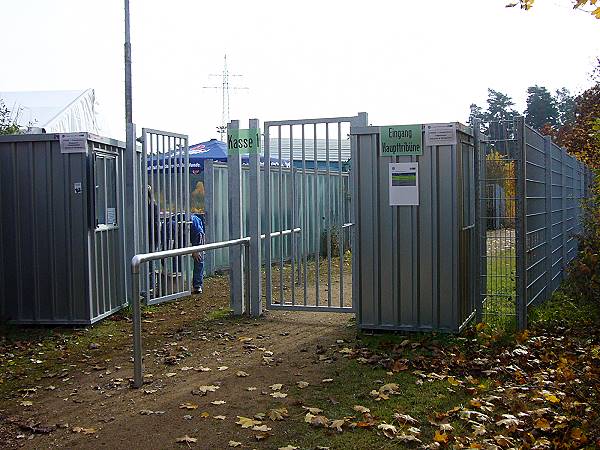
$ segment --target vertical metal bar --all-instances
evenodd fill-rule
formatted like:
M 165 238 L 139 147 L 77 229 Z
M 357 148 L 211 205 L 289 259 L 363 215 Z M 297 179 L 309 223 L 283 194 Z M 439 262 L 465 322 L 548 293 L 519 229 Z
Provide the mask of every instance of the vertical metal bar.
M 307 306 L 307 264 L 308 242 L 308 205 L 307 198 L 308 194 L 307 189 L 306 160 L 305 137 L 305 125 L 302 123 L 302 166 L 303 170 L 302 175 L 302 188 L 301 192 L 302 206 L 302 230 L 301 234 L 302 242 L 303 278 L 303 302 L 304 306 Z
M 148 135 L 150 139 L 154 139 L 156 144 L 155 148 L 157 164 L 156 174 L 157 188 L 153 195 L 156 202 L 157 208 L 158 237 L 155 242 L 155 250 L 163 250 L 163 245 L 164 227 L 161 218 L 161 192 L 162 192 L 161 165 L 164 166 L 164 162 L 161 158 L 159 135 L 153 133 Z M 160 297 L 163 293 L 163 267 L 164 259 L 156 260 L 155 264 L 158 272 L 155 276 L 158 282 L 157 291 L 155 297 Z
M 185 220 L 191 221 L 190 192 L 189 185 L 190 187 L 189 172 L 189 139 L 186 135 L 185 141 L 184 156 L 185 163 L 184 168 L 184 193 L 185 197 L 184 201 L 185 207 Z M 190 231 L 190 227 L 184 227 L 184 246 L 191 246 Z M 191 291 L 192 278 L 190 276 L 186 276 L 185 281 L 185 291 Z M 192 262 L 192 258 L 188 255 L 183 257 L 183 261 L 187 261 L 186 267 L 188 268 L 187 272 L 189 275 Z
M 319 287 L 320 279 L 319 281 L 320 269 L 320 238 L 321 218 L 319 204 L 320 197 L 319 190 L 318 150 L 317 147 L 317 126 L 316 122 L 313 126 L 313 139 L 314 161 L 314 198 L 316 211 L 315 212 L 315 244 L 315 306 L 319 307 L 319 297 L 320 291 Z
M 265 266 L 265 273 L 267 308 L 271 307 L 272 297 L 272 277 L 271 232 L 272 228 L 271 224 L 272 219 L 271 200 L 271 170 L 269 125 L 266 122 L 264 132 L 264 171 L 265 177 L 264 181 L 265 187 L 265 209 L 266 227 L 265 232 L 266 236 L 265 241 L 265 253 L 266 257 Z M 279 160 L 279 164 L 281 164 L 281 160 Z
M 173 214 L 172 216 L 173 200 L 172 167 L 172 162 L 171 158 L 172 152 L 172 140 L 174 143 L 174 138 L 167 136 L 167 147 L 165 150 L 168 163 L 168 171 L 165 166 L 165 174 L 168 180 L 168 207 L 167 205 L 168 223 L 169 249 L 174 248 L 173 229 Z M 175 292 L 173 280 L 173 273 L 175 266 L 175 258 L 171 257 L 170 260 L 171 268 L 167 279 L 169 290 L 172 295 Z M 165 200 L 166 204 L 167 200 Z
M 544 188 L 545 186 L 545 217 L 546 221 L 545 226 L 545 289 L 544 300 L 549 299 L 552 293 L 552 142 L 550 136 L 544 136 L 544 143 L 545 173 Z
M 329 130 L 329 124 L 325 124 L 326 134 L 326 198 L 326 217 L 327 249 L 328 285 L 328 292 L 327 296 L 328 302 L 328 307 L 332 307 L 332 298 L 331 289 L 332 281 L 331 234 L 331 183 L 330 176 L 331 178 L 330 165 Z
M 342 169 L 341 136 L 341 122 L 338 122 L 338 163 L 339 177 L 338 179 L 339 183 L 338 202 L 338 218 L 339 226 L 337 227 L 338 231 L 338 241 L 339 261 L 340 265 L 339 270 L 340 283 L 339 290 L 339 297 L 340 307 L 344 307 L 344 281 L 343 277 L 344 259 L 344 230 L 343 226 L 344 222 L 344 207 L 343 198 L 344 192 L 343 188 Z
M 215 230 L 215 224 L 214 187 L 214 168 L 212 159 L 207 159 L 204 163 L 204 181 L 205 203 L 205 214 L 207 225 L 205 232 L 205 239 L 207 243 L 215 242 L 214 236 Z M 215 251 L 210 251 L 206 252 L 205 263 L 205 269 L 207 274 L 213 274 L 215 269 Z
M 241 201 L 242 197 L 241 182 L 241 158 L 238 150 L 228 149 L 228 155 L 227 162 L 228 166 L 229 212 L 229 239 L 237 239 L 242 237 L 242 216 Z M 229 248 L 230 278 L 231 307 L 235 315 L 240 315 L 244 313 L 244 307 L 243 276 L 242 249 L 238 246 L 234 246 Z M 228 125 L 228 134 L 235 130 L 239 130 L 239 121 L 233 119 Z
M 516 210 L 517 214 L 515 231 L 516 239 L 516 269 L 517 273 L 516 286 L 516 306 L 517 326 L 518 330 L 524 330 L 527 326 L 527 245 L 526 241 L 527 221 L 526 163 L 526 148 L 525 125 L 523 116 L 516 119 L 517 133 L 517 168 L 516 172 L 517 176 L 517 204 Z
M 475 300 L 476 322 L 479 323 L 482 321 L 482 295 L 481 291 L 482 279 L 482 273 L 481 266 L 486 260 L 483 253 L 485 249 L 482 244 L 482 227 L 482 222 L 481 194 L 480 166 L 485 160 L 485 156 L 482 156 L 481 146 L 480 125 L 479 120 L 475 119 L 472 124 L 472 130 L 474 142 L 474 166 L 475 200 L 475 225 L 474 230 L 476 242 L 476 254 L 474 272 L 474 282 Z
M 293 154 L 294 149 L 293 140 L 293 125 L 289 126 L 290 153 L 289 151 L 290 168 L 291 198 L 291 228 L 292 230 L 296 228 L 296 197 L 295 174 L 293 163 L 294 159 Z M 291 302 L 293 307 L 295 304 L 295 278 L 296 254 L 295 243 L 296 241 L 294 232 L 290 233 L 291 255 Z
M 180 154 L 181 141 L 181 137 L 176 137 L 174 140 L 173 150 L 171 151 L 173 164 L 171 166 L 171 173 L 174 174 L 174 184 L 175 188 L 174 199 L 175 229 L 175 248 L 182 248 L 181 244 L 181 240 L 183 228 L 182 229 L 183 220 L 180 215 L 181 199 L 180 201 L 181 186 L 179 173 L 180 167 L 180 163 L 178 155 Z M 177 264 L 176 279 L 176 291 L 179 292 L 183 291 L 181 284 L 184 271 L 182 264 L 184 257 L 176 257 Z
M 132 313 L 133 337 L 134 376 L 134 388 L 140 388 L 143 384 L 143 371 L 142 350 L 141 327 L 141 320 L 139 278 L 139 267 L 132 263 L 131 269 L 132 289 L 132 303 L 133 309 Z
M 561 208 L 562 221 L 561 226 L 562 261 L 561 279 L 564 280 L 566 277 L 567 255 L 567 233 L 566 229 L 567 213 L 567 189 L 566 158 L 566 150 L 561 147 L 561 173 L 562 185 Z
M 249 247 L 249 257 L 246 261 L 246 273 L 250 273 L 249 297 L 250 306 L 248 310 L 251 316 L 260 316 L 262 313 L 262 272 L 261 249 L 262 244 L 261 239 L 261 194 L 260 171 L 260 151 L 257 149 L 249 155 L 249 235 L 251 239 Z M 260 144 L 259 119 L 251 119 L 249 123 L 249 128 L 258 130 L 256 138 Z
M 278 129 L 278 155 L 280 164 L 279 166 L 278 205 L 279 225 L 278 227 L 280 232 L 283 231 L 283 222 L 282 218 L 284 213 L 282 197 L 283 186 L 282 157 L 282 147 L 281 127 L 279 124 Z M 284 270 L 283 258 L 284 246 L 284 236 L 280 234 L 279 239 L 280 252 L 279 277 L 280 281 L 279 286 L 280 290 L 279 294 L 280 300 L 280 305 L 284 306 L 284 278 L 283 274 Z
M 142 130 L 142 158 L 143 184 L 141 190 L 141 198 L 147 200 L 142 203 L 142 223 L 140 229 L 143 244 L 142 248 L 145 253 L 149 253 L 149 240 L 150 238 L 148 230 L 150 229 L 149 224 L 149 220 L 148 207 L 144 207 L 144 203 L 150 205 L 149 201 L 150 192 L 148 192 L 148 160 L 147 156 L 148 146 L 148 142 L 146 141 L 145 130 Z M 150 266 L 148 265 L 144 271 L 144 291 L 146 295 L 146 300 L 150 300 L 150 281 L 151 279 L 149 271 Z

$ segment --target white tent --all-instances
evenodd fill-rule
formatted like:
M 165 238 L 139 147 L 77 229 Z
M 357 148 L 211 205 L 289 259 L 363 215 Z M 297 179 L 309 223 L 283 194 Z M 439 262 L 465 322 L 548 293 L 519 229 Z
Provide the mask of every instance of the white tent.
M 48 133 L 75 132 L 89 132 L 100 135 L 103 130 L 99 123 L 95 93 L 93 89 L 84 90 L 50 91 L 0 92 L 0 97 L 16 119 L 18 125 L 25 128 L 42 128 Z

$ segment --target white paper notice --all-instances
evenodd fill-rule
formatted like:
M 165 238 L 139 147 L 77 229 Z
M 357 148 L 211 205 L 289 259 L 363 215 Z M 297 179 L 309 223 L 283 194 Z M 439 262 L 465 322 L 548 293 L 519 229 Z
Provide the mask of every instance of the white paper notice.
M 425 124 L 424 128 L 425 134 L 425 146 L 457 145 L 456 132 L 456 123 L 433 123 L 431 124 Z
M 419 205 L 418 172 L 418 163 L 389 163 L 389 201 L 391 206 Z
M 106 211 L 106 224 L 108 225 L 112 225 L 116 224 L 116 213 L 115 208 L 107 208 Z
M 59 135 L 61 153 L 87 153 L 87 133 L 69 133 L 67 134 L 61 134 Z

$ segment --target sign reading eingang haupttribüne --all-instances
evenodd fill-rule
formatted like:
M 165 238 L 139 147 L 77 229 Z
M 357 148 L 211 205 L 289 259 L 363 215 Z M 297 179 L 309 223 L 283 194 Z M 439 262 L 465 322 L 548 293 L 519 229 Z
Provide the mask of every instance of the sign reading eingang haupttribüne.
M 260 152 L 260 138 L 261 134 L 260 129 L 240 129 L 238 130 L 228 130 L 227 139 L 227 143 L 228 155 L 249 154 L 255 154 Z
M 423 150 L 422 147 L 422 127 L 419 123 L 412 125 L 402 125 L 380 126 L 380 132 L 381 156 L 404 156 L 421 155 Z

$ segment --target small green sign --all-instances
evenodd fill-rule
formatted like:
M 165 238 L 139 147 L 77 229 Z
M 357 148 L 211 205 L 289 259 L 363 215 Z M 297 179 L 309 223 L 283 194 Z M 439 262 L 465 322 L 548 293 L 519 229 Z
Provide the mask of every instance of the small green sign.
M 380 129 L 381 156 L 395 156 L 418 155 L 422 155 L 422 127 L 419 123 L 414 125 L 403 125 L 381 126 Z
M 261 137 L 260 129 L 241 129 L 237 130 L 228 130 L 227 141 L 228 155 L 251 154 L 258 154 L 260 151 L 260 135 Z

